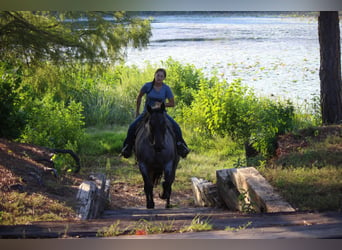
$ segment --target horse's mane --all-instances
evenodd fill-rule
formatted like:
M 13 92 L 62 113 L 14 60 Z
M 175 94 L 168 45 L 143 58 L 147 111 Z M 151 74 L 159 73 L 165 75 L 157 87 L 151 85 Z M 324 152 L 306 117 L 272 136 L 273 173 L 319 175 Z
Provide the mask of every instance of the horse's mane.
M 155 108 L 151 107 L 150 111 L 144 113 L 143 116 L 143 117 L 137 126 L 136 132 L 136 136 L 138 135 L 140 130 L 144 128 L 145 124 L 147 123 L 150 118 L 152 112 L 159 112 L 164 114 L 166 121 L 166 125 L 167 129 L 171 134 L 173 138 L 175 138 L 175 134 L 173 128 L 173 126 L 169 119 L 168 120 L 166 116 L 166 112 L 165 108 L 159 107 L 161 108 Z

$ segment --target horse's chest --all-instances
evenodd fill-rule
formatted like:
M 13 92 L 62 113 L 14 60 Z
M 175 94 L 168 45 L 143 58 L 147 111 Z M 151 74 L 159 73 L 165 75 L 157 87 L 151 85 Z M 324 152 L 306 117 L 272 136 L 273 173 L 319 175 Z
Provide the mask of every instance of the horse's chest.
M 159 166 L 165 164 L 165 157 L 161 156 L 158 156 L 156 153 L 156 156 L 149 159 L 148 162 L 149 165 Z

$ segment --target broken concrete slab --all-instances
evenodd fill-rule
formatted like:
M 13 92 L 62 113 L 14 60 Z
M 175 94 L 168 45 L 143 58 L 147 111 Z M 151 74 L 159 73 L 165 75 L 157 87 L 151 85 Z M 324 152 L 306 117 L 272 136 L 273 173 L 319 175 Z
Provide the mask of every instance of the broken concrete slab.
M 224 206 L 224 205 L 218 194 L 217 188 L 216 184 L 214 184 L 211 182 L 207 180 L 201 179 L 196 178 L 198 177 L 192 177 L 191 180 L 192 184 L 192 188 L 194 196 L 195 205 L 201 207 L 220 207 Z
M 257 170 L 253 167 L 246 167 L 242 168 L 236 168 L 219 170 L 216 172 L 218 193 L 229 209 L 247 212 L 291 212 L 295 211 L 290 204 L 283 200 L 283 199 Z

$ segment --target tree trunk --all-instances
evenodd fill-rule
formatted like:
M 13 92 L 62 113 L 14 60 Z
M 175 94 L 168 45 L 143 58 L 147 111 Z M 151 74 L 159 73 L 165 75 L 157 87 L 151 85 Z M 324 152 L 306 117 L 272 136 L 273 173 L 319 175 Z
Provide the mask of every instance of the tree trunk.
M 321 95 L 320 93 L 321 104 L 322 120 L 323 124 L 334 124 L 342 122 L 342 103 L 341 80 L 341 68 L 340 39 L 339 18 L 338 11 L 331 11 L 325 12 L 320 12 L 318 23 L 319 36 L 320 50 L 320 83 Z
M 255 165 L 255 160 L 254 162 L 253 158 L 258 156 L 260 152 L 256 149 L 255 149 L 251 143 L 247 142 L 246 141 L 244 145 L 245 149 L 246 162 L 246 166 L 251 166 Z

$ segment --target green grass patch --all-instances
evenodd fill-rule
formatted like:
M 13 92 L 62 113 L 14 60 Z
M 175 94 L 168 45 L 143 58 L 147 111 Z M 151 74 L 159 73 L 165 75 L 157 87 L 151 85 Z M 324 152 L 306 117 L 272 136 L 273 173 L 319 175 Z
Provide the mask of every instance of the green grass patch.
M 261 174 L 269 181 L 271 185 L 275 187 L 288 202 L 301 211 L 323 211 L 330 210 L 341 211 L 342 205 L 342 168 L 334 166 L 326 166 L 322 168 L 313 167 L 311 168 L 303 167 L 277 168 L 265 168 L 260 170 Z
M 122 147 L 123 140 L 125 139 L 126 135 L 127 128 L 121 127 L 114 127 L 110 128 L 101 129 L 97 128 L 87 128 L 86 135 L 80 147 L 80 153 L 84 155 L 97 155 L 95 156 L 106 154 L 112 154 L 119 153 Z
M 55 201 L 41 194 L 36 193 L 30 194 L 26 193 L 10 192 L 5 193 L 0 192 L 0 225 L 12 225 L 25 224 L 36 221 L 52 221 L 63 220 L 64 218 L 72 216 L 74 212 L 71 207 L 66 206 L 64 203 Z

